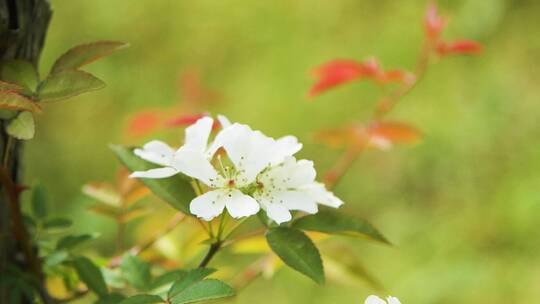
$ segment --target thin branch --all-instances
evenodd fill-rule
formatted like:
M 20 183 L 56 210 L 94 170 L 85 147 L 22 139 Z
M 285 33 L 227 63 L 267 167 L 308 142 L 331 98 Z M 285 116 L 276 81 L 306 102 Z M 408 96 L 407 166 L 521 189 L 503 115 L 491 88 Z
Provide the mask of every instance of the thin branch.
M 198 268 L 203 268 L 207 266 L 207 265 L 212 259 L 219 250 L 220 249 L 222 244 L 220 243 L 222 242 L 218 241 L 216 242 L 211 244 L 209 249 L 207 253 L 202 260 L 199 265 Z

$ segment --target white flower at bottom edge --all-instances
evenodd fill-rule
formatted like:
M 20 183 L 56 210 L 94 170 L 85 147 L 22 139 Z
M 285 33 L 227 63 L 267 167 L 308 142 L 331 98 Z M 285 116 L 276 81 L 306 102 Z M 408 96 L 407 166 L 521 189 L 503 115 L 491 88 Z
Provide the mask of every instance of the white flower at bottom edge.
M 364 304 L 401 304 L 399 300 L 396 297 L 390 296 L 387 297 L 387 301 L 384 300 L 375 295 L 371 295 L 365 300 Z
M 280 224 L 288 221 L 292 219 L 291 210 L 303 211 L 311 214 L 318 213 L 318 208 L 317 203 L 336 208 L 344 203 L 331 192 L 327 190 L 324 185 L 315 181 L 316 173 L 312 161 L 304 160 L 297 161 L 294 157 L 287 157 L 283 163 L 269 168 L 264 171 L 257 177 L 256 186 L 257 187 L 253 195 L 267 214 L 269 218 Z

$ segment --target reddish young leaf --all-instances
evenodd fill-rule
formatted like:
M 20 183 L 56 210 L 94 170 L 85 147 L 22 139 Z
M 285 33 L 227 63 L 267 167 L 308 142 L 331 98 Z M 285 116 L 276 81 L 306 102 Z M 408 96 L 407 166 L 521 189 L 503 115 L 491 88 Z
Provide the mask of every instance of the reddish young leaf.
M 126 132 L 129 136 L 138 137 L 146 135 L 155 131 L 160 127 L 162 119 L 161 118 L 161 113 L 154 111 L 146 111 L 135 114 L 128 122 Z
M 428 6 L 425 17 L 425 28 L 426 34 L 429 39 L 434 41 L 439 39 L 441 33 L 447 25 L 447 18 L 443 17 L 438 14 L 437 6 L 433 3 Z
M 209 89 L 203 84 L 200 74 L 198 70 L 193 68 L 192 68 L 181 71 L 179 82 L 180 95 L 182 99 L 185 103 L 196 105 L 205 102 L 211 102 L 216 100 L 220 97 L 217 93 Z
M 188 126 L 195 123 L 198 120 L 209 115 L 206 113 L 197 113 L 199 114 L 185 115 L 169 120 L 164 124 L 168 127 L 183 127 Z M 220 126 L 219 122 L 215 119 L 212 128 L 214 130 L 218 129 Z
M 363 62 L 359 62 L 352 60 L 334 60 L 315 69 L 313 73 L 318 79 L 317 83 L 312 87 L 308 93 L 308 97 L 313 97 L 339 85 L 345 84 L 357 80 L 366 79 L 370 79 L 376 82 L 382 83 L 399 82 L 408 81 L 410 78 L 409 73 L 397 70 L 387 71 L 383 70 L 375 59 L 369 59 Z
M 353 145 L 364 145 L 366 138 L 366 136 L 364 128 L 360 128 L 356 126 L 347 126 L 345 127 L 332 129 L 322 130 L 314 134 L 314 139 L 319 142 L 323 143 L 333 148 L 340 148 Z
M 368 142 L 368 146 L 371 147 L 385 150 L 391 148 L 395 144 L 410 144 L 418 142 L 421 138 L 421 133 L 415 128 L 409 125 L 397 122 L 378 122 L 370 125 L 366 130 Z
M 479 54 L 482 50 L 482 46 L 478 42 L 466 40 L 461 40 L 450 43 L 440 42 L 437 46 L 437 53 L 442 56 L 446 55 L 455 54 Z

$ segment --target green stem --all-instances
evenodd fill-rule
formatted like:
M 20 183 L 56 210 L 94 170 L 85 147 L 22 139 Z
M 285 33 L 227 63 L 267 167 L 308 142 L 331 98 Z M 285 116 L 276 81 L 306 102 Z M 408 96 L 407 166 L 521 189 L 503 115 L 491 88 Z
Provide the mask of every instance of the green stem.
M 219 250 L 221 247 L 221 242 L 219 241 L 216 242 L 210 245 L 210 247 L 207 253 L 204 257 L 202 261 L 200 263 L 198 267 L 201 268 L 203 268 L 207 266 L 208 264 Z

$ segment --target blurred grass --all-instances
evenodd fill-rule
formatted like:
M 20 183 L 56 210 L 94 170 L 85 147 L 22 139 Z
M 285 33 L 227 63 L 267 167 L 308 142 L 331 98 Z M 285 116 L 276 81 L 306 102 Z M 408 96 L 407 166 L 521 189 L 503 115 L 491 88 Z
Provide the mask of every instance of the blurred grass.
M 209 109 L 275 136 L 295 133 L 306 145 L 300 156 L 314 159 L 320 172 L 329 168 L 339 153 L 312 142 L 310 135 L 315 130 L 369 117 L 379 90 L 368 83 L 342 87 L 309 103 L 303 98 L 311 82 L 307 70 L 332 58 L 365 58 L 376 55 L 387 68 L 412 68 L 421 40 L 421 23 L 426 1 L 330 1 L 210 1 L 135 1 L 121 0 L 68 1 L 52 0 L 54 15 L 41 62 L 43 74 L 60 54 L 75 44 L 104 39 L 129 41 L 131 48 L 88 67 L 108 83 L 107 89 L 75 98 L 69 102 L 48 105 L 38 120 L 37 137 L 25 147 L 25 174 L 28 181 L 40 180 L 51 192 L 56 212 L 76 217 L 78 231 L 100 230 L 105 236 L 95 248 L 108 254 L 115 227 L 108 221 L 84 211 L 91 202 L 80 194 L 81 185 L 91 180 L 113 180 L 118 164 L 106 144 L 126 142 L 122 134 L 128 115 L 148 108 L 164 108 L 179 104 L 177 81 L 180 70 L 194 66 L 201 70 L 205 83 L 225 96 L 223 102 Z M 422 82 L 390 116 L 394 119 L 413 123 L 424 131 L 425 141 L 414 147 L 396 149 L 386 153 L 365 153 L 335 191 L 348 203 L 344 208 L 372 220 L 397 246 L 393 249 L 342 239 L 354 246 L 356 252 L 391 293 L 406 303 L 529 303 L 540 296 L 540 229 L 540 153 L 539 94 L 540 34 L 536 23 L 540 8 L 538 1 L 482 0 L 444 1 L 439 4 L 452 17 L 447 37 L 477 39 L 486 46 L 481 57 L 450 57 L 433 66 Z M 364 286 L 345 286 L 331 282 L 322 288 L 286 269 L 272 281 L 258 280 L 236 297 L 235 303 L 359 303 L 372 291 Z M 168 135 L 181 139 L 181 130 Z

